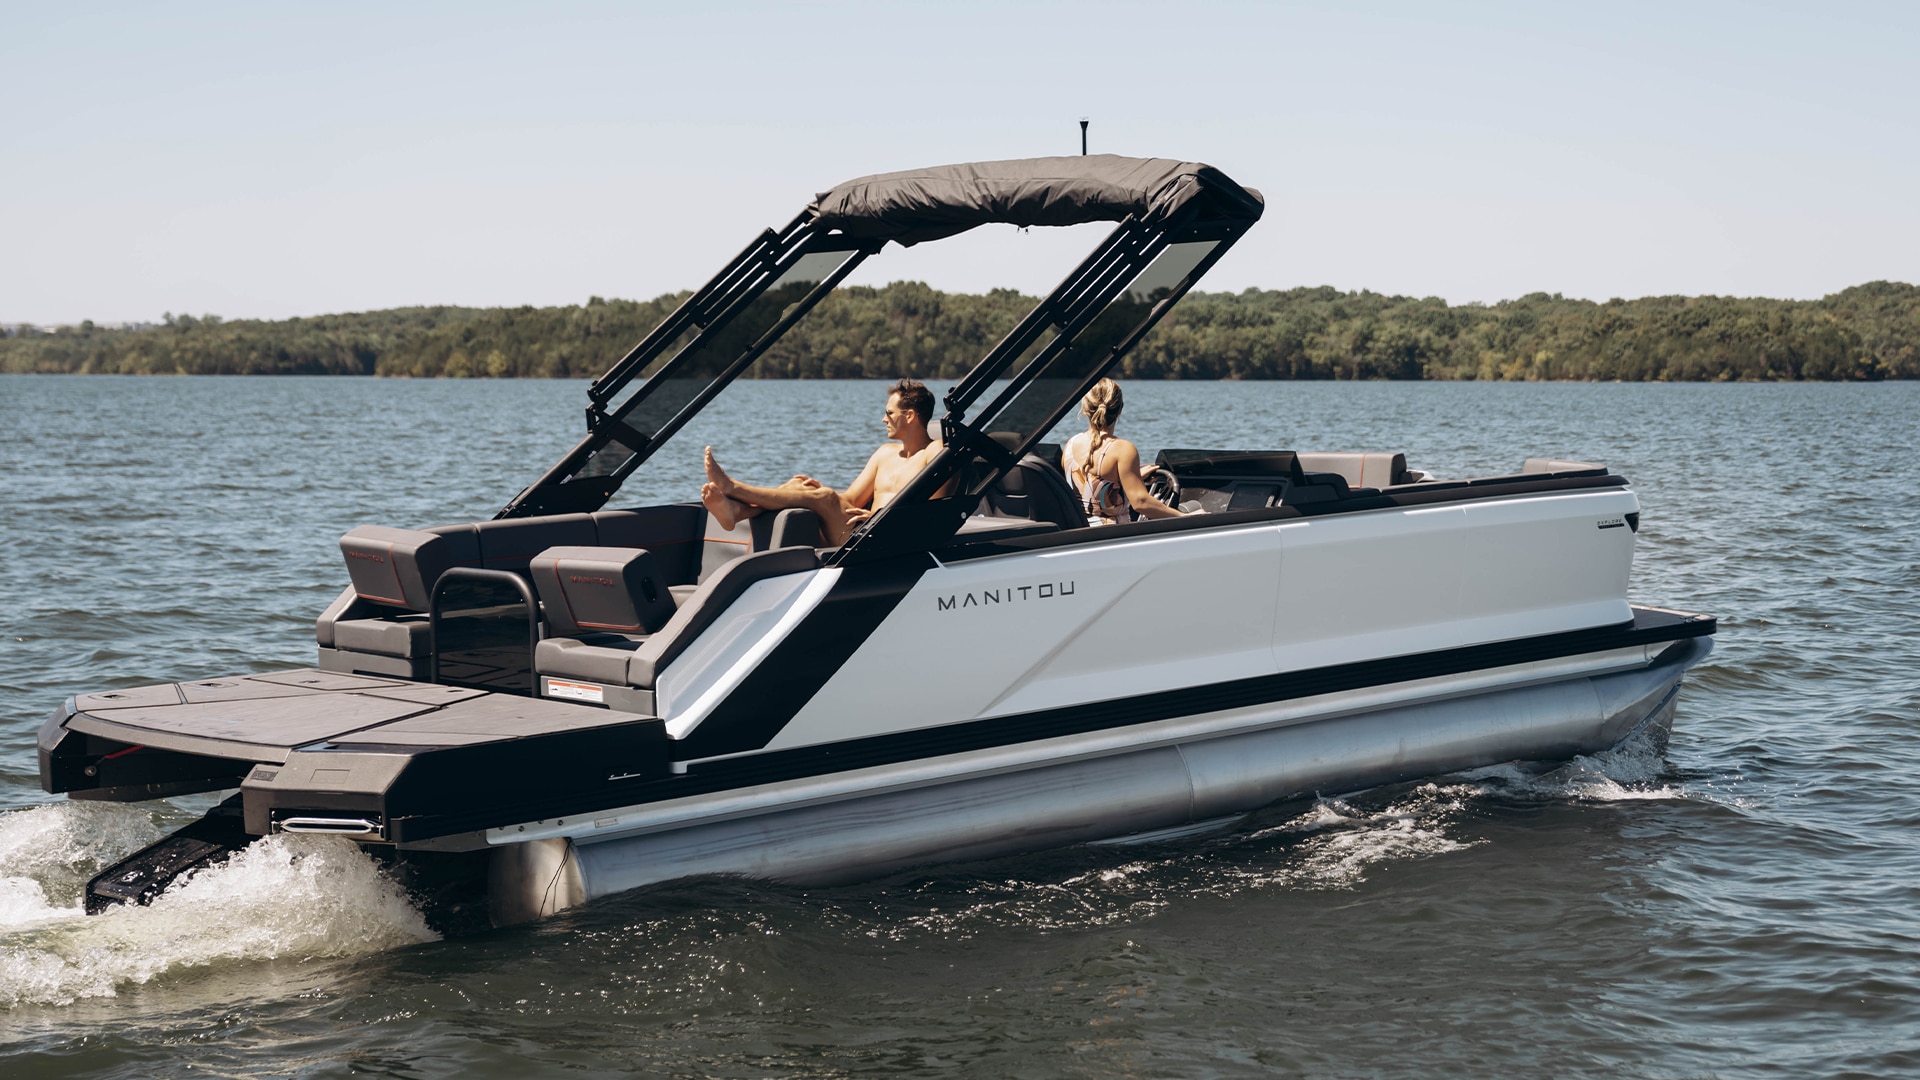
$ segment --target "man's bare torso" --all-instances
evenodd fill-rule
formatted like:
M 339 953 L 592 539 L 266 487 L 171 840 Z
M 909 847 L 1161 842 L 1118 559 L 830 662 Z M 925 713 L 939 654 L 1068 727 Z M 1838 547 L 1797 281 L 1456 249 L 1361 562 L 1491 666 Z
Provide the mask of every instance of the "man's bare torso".
M 907 453 L 904 445 L 896 442 L 885 443 L 874 452 L 869 463 L 875 470 L 872 509 L 876 511 L 883 507 L 912 481 L 942 448 L 941 441 L 933 440 L 916 453 Z

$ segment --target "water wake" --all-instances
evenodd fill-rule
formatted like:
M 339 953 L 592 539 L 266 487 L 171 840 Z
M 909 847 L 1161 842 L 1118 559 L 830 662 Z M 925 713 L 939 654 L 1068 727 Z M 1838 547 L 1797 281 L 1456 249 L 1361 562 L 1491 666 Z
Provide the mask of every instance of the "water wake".
M 1513 798 L 1591 802 L 1669 801 L 1693 798 L 1698 794 L 1668 780 L 1670 773 L 1661 734 L 1642 729 L 1611 749 L 1591 755 L 1582 755 L 1545 772 L 1532 771 L 1512 762 L 1462 773 L 1462 778 L 1486 795 Z
M 941 900 L 941 905 L 920 916 L 892 916 L 869 936 L 909 937 L 929 931 L 962 939 L 989 928 L 1012 926 L 1044 930 L 1122 924 L 1148 918 L 1185 896 L 1233 897 L 1261 891 L 1343 891 L 1358 888 L 1376 870 L 1470 849 L 1488 841 L 1463 835 L 1460 823 L 1490 800 L 1538 802 L 1614 802 L 1708 798 L 1673 781 L 1659 732 L 1635 734 L 1612 750 L 1573 759 L 1545 771 L 1510 762 L 1425 782 L 1280 804 L 1254 813 L 1222 835 L 1194 846 L 1176 839 L 1163 855 L 1086 868 L 1050 880 L 1022 875 L 968 882 L 941 875 L 906 889 L 903 894 Z
M 0 1006 L 69 1003 L 84 998 L 114 995 L 120 987 L 145 983 L 167 973 L 229 962 L 347 957 L 436 939 L 401 887 L 351 842 L 331 837 L 269 837 L 169 888 L 148 907 L 115 908 L 92 918 L 81 913 L 80 890 L 97 870 L 158 835 L 159 830 L 144 813 L 125 807 L 69 803 L 0 814 Z
M 161 830 L 146 811 L 118 804 L 70 802 L 0 813 L 0 928 L 80 911 L 80 894 L 89 878 L 114 860 L 159 838 Z
M 1348 889 L 1364 881 L 1371 866 L 1423 858 L 1466 849 L 1477 842 L 1455 839 L 1448 830 L 1476 791 L 1467 785 L 1426 783 L 1403 792 L 1384 805 L 1370 806 L 1361 798 L 1319 798 L 1310 808 L 1285 821 L 1244 835 L 1239 844 L 1285 843 L 1286 857 L 1277 865 L 1221 870 L 1235 888 L 1271 886 L 1299 889 Z

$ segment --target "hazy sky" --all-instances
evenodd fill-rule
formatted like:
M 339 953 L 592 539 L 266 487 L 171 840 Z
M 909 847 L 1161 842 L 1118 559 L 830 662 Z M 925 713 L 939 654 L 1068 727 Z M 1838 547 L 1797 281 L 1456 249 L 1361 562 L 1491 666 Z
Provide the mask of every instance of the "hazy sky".
M 1089 117 L 1094 151 L 1208 161 L 1268 197 L 1268 215 L 1204 283 L 1209 290 L 1320 285 L 1487 302 L 1539 290 L 1600 299 L 1681 292 L 1811 298 L 1871 279 L 1920 280 L 1920 112 L 1914 91 L 1920 3 L 1081 3 L 321 4 L 23 4 L 0 5 L 0 323 L 153 320 L 166 311 L 269 318 L 428 303 L 495 305 L 582 303 L 589 295 L 642 298 L 700 284 L 764 226 L 785 224 L 816 191 L 861 174 L 939 163 L 1078 152 L 1078 118 Z M 920 279 L 947 290 L 1048 289 L 1095 240 L 1081 230 L 994 230 L 869 261 L 858 280 Z

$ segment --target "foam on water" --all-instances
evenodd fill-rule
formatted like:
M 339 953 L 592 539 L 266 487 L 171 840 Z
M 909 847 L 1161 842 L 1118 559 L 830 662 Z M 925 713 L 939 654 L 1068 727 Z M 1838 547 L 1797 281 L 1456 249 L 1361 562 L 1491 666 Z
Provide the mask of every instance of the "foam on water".
M 161 830 L 147 810 L 113 803 L 65 802 L 0 813 L 0 928 L 80 909 L 79 900 L 86 881 L 105 866 L 160 837 Z
M 1280 865 L 1247 869 L 1242 883 L 1302 888 L 1349 888 L 1365 880 L 1368 869 L 1381 863 L 1429 857 L 1468 848 L 1475 842 L 1450 837 L 1447 829 L 1475 792 L 1468 786 L 1427 783 L 1380 807 L 1365 807 L 1359 799 L 1321 798 L 1308 810 L 1279 825 L 1250 834 L 1248 840 L 1286 840 L 1296 837 Z
M 0 877 L 0 927 L 9 927 L 80 911 L 78 904 L 68 908 L 56 907 L 50 903 L 44 888 L 40 883 L 29 878 L 13 877 Z
M 138 811 L 74 803 L 0 814 L 0 1007 L 29 1003 L 62 1004 L 89 997 L 112 996 L 120 987 L 147 982 L 170 972 L 229 962 L 347 957 L 436 939 L 401 887 L 351 842 L 331 837 L 272 837 L 256 842 L 227 861 L 176 883 L 147 907 L 118 907 L 93 918 L 83 915 L 78 892 L 92 872 L 159 833 Z
M 921 898 L 936 906 L 912 914 L 890 905 L 861 932 L 872 939 L 911 940 L 928 933 L 953 941 L 1006 928 L 1052 931 L 1137 923 L 1151 918 L 1183 897 L 1206 896 L 1230 898 L 1261 890 L 1345 890 L 1364 882 L 1370 867 L 1458 852 L 1481 842 L 1449 836 L 1449 827 L 1480 791 L 1471 784 L 1426 784 L 1399 792 L 1381 806 L 1365 806 L 1365 795 L 1316 799 L 1309 807 L 1276 823 L 1236 831 L 1196 845 L 1191 838 L 1177 838 L 1167 843 L 1162 856 L 1091 866 L 1051 879 L 1018 873 L 1006 878 L 937 875 L 899 887 L 896 896 Z M 1090 845 L 1082 851 L 1115 851 L 1112 846 Z M 1055 856 L 1037 855 L 1030 858 L 1043 864 Z
M 1532 771 L 1512 762 L 1466 772 L 1461 776 L 1483 794 L 1506 797 L 1604 802 L 1700 800 L 1740 805 L 1738 801 L 1713 792 L 1697 791 L 1672 780 L 1662 733 L 1642 728 L 1611 749 L 1591 755 L 1580 755 L 1546 772 Z

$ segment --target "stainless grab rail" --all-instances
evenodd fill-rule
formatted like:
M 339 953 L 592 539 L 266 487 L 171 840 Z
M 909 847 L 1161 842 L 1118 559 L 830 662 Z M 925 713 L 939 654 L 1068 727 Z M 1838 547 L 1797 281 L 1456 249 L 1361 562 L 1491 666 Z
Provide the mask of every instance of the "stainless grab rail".
M 442 595 L 448 586 L 460 581 L 501 584 L 517 591 L 526 614 L 528 638 L 527 653 L 527 670 L 531 678 L 534 653 L 541 639 L 541 625 L 539 604 L 527 579 L 518 574 L 506 571 L 463 567 L 453 567 L 444 571 L 436 581 L 431 591 L 429 607 L 429 637 L 430 643 L 429 682 L 445 685 L 440 674 L 441 653 Z
M 377 835 L 380 831 L 380 824 L 364 818 L 331 818 L 298 816 L 280 820 L 274 823 L 277 829 L 282 832 L 345 835 Z

